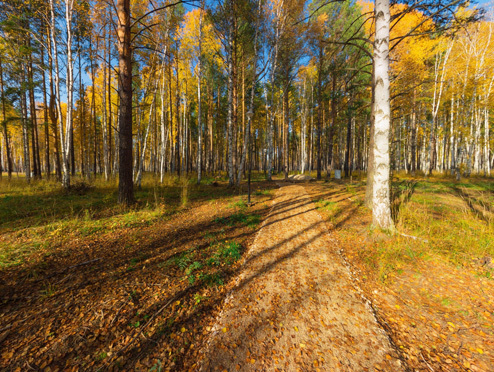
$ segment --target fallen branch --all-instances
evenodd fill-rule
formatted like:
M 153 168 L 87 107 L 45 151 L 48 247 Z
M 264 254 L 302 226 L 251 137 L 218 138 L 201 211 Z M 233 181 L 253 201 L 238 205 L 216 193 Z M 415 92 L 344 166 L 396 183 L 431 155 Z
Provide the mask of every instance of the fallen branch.
M 433 368 L 430 366 L 424 358 L 422 354 L 422 352 L 420 352 L 420 355 L 422 359 L 429 369 L 433 372 L 434 372 Z
M 73 268 L 74 268 L 85 265 L 101 260 L 101 258 L 97 258 L 95 259 L 94 259 L 87 261 L 74 265 L 71 266 L 62 271 L 63 272 L 64 272 Z
M 423 242 L 428 243 L 428 240 L 419 238 L 414 236 L 408 235 L 403 233 L 399 233 L 401 236 L 414 239 L 414 240 L 418 240 Z

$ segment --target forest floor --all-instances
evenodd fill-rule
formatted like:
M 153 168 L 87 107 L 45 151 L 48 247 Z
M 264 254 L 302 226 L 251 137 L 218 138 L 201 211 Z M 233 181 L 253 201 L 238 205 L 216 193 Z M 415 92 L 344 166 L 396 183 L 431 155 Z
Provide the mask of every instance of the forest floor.
M 238 260 L 249 245 L 268 210 L 274 183 L 256 182 L 252 197 L 254 204 L 247 208 L 243 195 L 246 191 L 229 189 L 225 180 L 205 180 L 202 186 L 172 178 L 163 187 L 149 176 L 136 194 L 140 203 L 131 209 L 118 207 L 114 185 L 98 181 L 89 187 L 79 182 L 69 193 L 61 193 L 60 186 L 44 181 L 34 182 L 27 187 L 23 180 L 2 183 L 0 202 L 0 371 L 42 371 L 151 370 L 183 370 L 184 359 L 202 338 L 202 334 L 213 320 L 216 309 L 221 306 L 231 278 L 237 274 Z
M 457 182 L 447 178 L 396 178 L 393 183 L 393 216 L 399 233 L 391 236 L 370 229 L 371 214 L 363 205 L 364 183 L 360 181 L 323 181 L 293 185 L 264 182 L 261 175 L 256 175 L 252 206 L 246 205 L 245 190 L 228 189 L 223 179 L 206 179 L 201 186 L 171 177 L 162 185 L 148 176 L 136 194 L 139 204 L 130 210 L 117 206 L 114 184 L 97 181 L 89 186 L 81 183 L 65 194 L 54 182 L 38 181 L 26 187 L 22 180 L 0 183 L 0 371 L 81 371 L 112 370 L 159 371 L 207 370 L 223 365 L 228 370 L 295 370 L 378 370 L 395 371 L 398 358 L 403 370 L 434 371 L 494 371 L 494 217 L 494 185 L 489 179 L 473 179 Z M 218 342 L 222 347 L 209 352 Z

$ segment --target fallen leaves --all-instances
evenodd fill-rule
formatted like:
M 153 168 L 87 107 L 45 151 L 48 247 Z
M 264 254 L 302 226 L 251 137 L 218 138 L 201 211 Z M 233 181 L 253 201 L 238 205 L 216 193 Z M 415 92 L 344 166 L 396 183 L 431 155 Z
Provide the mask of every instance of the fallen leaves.
M 167 264 L 168 259 L 190 249 L 206 255 L 210 240 L 203 235 L 208 232 L 223 239 L 248 245 L 255 233 L 251 228 L 239 225 L 227 229 L 213 222 L 215 215 L 231 213 L 228 199 L 220 199 L 214 209 L 210 208 L 209 201 L 195 203 L 182 213 L 175 214 L 152 225 L 118 229 L 101 235 L 65 241 L 53 251 L 39 259 L 32 257 L 25 264 L 0 271 L 0 336 L 7 336 L 0 341 L 0 370 L 24 371 L 31 369 L 67 371 L 107 369 L 148 370 L 155 366 L 163 370 L 183 370 L 188 354 L 196 348 L 211 327 L 214 314 L 229 288 L 228 280 L 235 272 L 236 266 L 221 267 L 223 286 L 203 286 L 196 282 L 197 289 L 178 298 L 160 313 L 160 309 L 178 293 L 190 285 L 184 278 L 184 271 Z M 264 215 L 268 208 L 260 203 L 253 207 L 257 214 Z M 13 324 L 9 334 L 2 329 L 7 324 Z M 91 262 L 83 266 L 76 266 L 82 262 Z M 118 352 L 128 346 L 124 353 Z

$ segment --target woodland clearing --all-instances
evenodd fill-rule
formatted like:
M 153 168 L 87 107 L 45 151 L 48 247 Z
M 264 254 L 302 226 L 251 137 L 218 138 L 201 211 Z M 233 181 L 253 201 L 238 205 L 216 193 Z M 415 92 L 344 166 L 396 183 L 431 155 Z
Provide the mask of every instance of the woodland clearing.
M 399 233 L 391 236 L 370 229 L 371 214 L 363 205 L 364 185 L 362 181 L 317 181 L 288 187 L 305 188 L 305 192 L 296 192 L 294 207 L 270 211 L 277 183 L 261 181 L 262 174 L 255 174 L 253 205 L 246 205 L 245 190 L 236 191 L 227 187 L 225 180 L 211 180 L 205 185 L 197 186 L 170 178 L 164 186 L 158 186 L 149 178 L 145 178 L 137 206 L 127 209 L 116 205 L 116 195 L 99 182 L 87 189 L 60 194 L 58 187 L 42 182 L 20 187 L 3 183 L 0 202 L 2 218 L 0 249 L 0 350 L 2 370 L 143 370 L 197 370 L 198 355 L 202 359 L 213 331 L 220 329 L 219 336 L 232 336 L 227 326 L 217 328 L 234 303 L 236 289 L 249 272 L 248 259 L 257 253 L 252 244 L 263 220 L 265 230 L 279 211 L 288 222 L 295 210 L 319 214 L 333 245 L 320 255 L 339 262 L 344 272 L 348 266 L 353 283 L 371 303 L 379 326 L 389 338 L 391 349 L 380 370 L 392 370 L 387 363 L 399 358 L 404 370 L 491 371 L 494 364 L 493 349 L 494 286 L 492 268 L 485 258 L 493 256 L 492 185 L 487 179 L 473 179 L 457 182 L 447 178 L 396 178 L 393 184 L 393 214 Z M 324 370 L 332 358 L 317 354 L 317 348 L 305 339 L 311 332 L 302 327 L 310 322 L 303 315 L 286 334 L 295 336 L 298 349 L 286 350 L 294 363 L 302 362 L 303 370 Z M 326 301 L 321 293 L 299 293 L 296 303 L 308 315 Z M 314 286 L 317 269 L 298 272 L 299 282 Z M 249 358 L 256 363 L 239 364 L 240 370 L 250 370 L 265 358 L 275 362 L 271 354 Z M 277 290 L 265 288 L 258 294 L 265 302 Z M 294 313 L 279 311 L 277 317 L 283 325 Z M 265 309 L 253 308 L 249 316 L 254 320 Z M 248 353 L 269 349 L 269 344 L 260 344 Z M 351 346 L 344 344 L 339 352 L 353 354 Z M 295 276 L 286 271 L 286 280 L 294 281 Z M 273 323 L 279 333 L 284 327 Z M 356 315 L 348 314 L 347 324 Z M 280 237 L 285 233 L 280 230 L 275 233 Z

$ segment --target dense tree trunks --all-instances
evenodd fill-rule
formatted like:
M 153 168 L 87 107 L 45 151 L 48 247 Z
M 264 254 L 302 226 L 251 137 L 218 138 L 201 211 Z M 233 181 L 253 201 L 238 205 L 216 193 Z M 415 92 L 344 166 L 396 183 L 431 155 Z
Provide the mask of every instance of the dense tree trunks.
M 119 127 L 119 202 L 128 205 L 134 203 L 134 195 L 132 173 L 133 154 L 132 153 L 132 62 L 130 11 L 130 0 L 117 0 L 117 9 L 118 23 L 117 27 L 119 62 L 119 98 L 120 102 Z
M 374 134 L 374 145 L 373 149 L 374 157 L 373 194 L 372 202 L 373 224 L 384 229 L 393 229 L 394 226 L 391 218 L 390 203 L 390 165 L 389 138 L 391 114 L 390 109 L 389 55 L 390 4 L 388 0 L 376 0 L 375 7 L 375 19 L 376 29 L 374 45 L 374 63 L 375 67 L 374 74 L 375 99 L 374 104 L 375 125 Z

